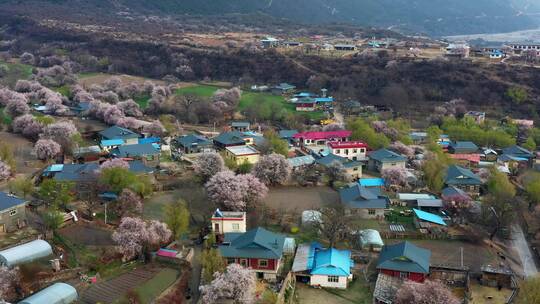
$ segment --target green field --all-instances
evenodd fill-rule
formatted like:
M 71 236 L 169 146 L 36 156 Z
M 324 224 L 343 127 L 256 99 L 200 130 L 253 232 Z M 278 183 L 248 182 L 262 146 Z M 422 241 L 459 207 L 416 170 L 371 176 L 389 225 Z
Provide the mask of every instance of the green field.
M 324 113 L 320 112 L 297 112 L 294 105 L 287 102 L 283 96 L 274 95 L 266 93 L 260 93 L 244 91 L 240 100 L 237 110 L 241 112 L 255 104 L 265 107 L 268 111 L 272 111 L 277 108 L 286 110 L 287 112 L 305 115 L 314 120 L 319 120 L 325 118 Z M 177 95 L 191 95 L 209 98 L 221 87 L 206 85 L 196 85 L 178 89 L 176 92 Z
M 150 98 L 149 96 L 142 96 L 140 97 L 136 97 L 134 101 L 138 104 L 141 109 L 146 109 L 148 107 Z
M 139 296 L 142 303 L 153 303 L 154 300 L 159 297 L 159 295 L 175 282 L 180 272 L 174 269 L 167 268 L 160 271 L 158 274 L 148 281 L 136 288 L 136 291 Z
M 55 91 L 63 95 L 64 96 L 69 97 L 70 95 L 70 90 L 69 85 L 65 85 L 60 87 L 54 88 Z
M 32 74 L 33 67 L 30 65 L 23 64 L 11 62 L 0 61 L 0 65 L 6 66 L 8 71 L 6 76 L 0 78 L 0 83 L 5 85 L 12 86 L 20 79 L 29 79 Z

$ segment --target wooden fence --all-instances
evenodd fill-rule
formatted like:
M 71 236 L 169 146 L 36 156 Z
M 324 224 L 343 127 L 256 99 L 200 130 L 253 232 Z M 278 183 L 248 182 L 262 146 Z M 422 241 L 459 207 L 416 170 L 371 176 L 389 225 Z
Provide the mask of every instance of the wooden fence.
M 295 289 L 295 283 L 296 285 L 295 276 L 291 273 L 293 272 L 288 272 L 288 273 L 283 281 L 281 288 L 278 294 L 276 304 L 285 304 L 290 303 L 293 298 L 294 293 Z

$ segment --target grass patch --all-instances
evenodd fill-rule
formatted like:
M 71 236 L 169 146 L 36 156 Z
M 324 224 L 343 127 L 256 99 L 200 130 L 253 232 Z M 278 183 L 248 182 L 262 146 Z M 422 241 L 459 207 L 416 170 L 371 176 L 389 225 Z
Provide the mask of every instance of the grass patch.
M 256 104 L 257 105 L 265 108 L 265 111 L 270 112 L 274 111 L 276 109 L 282 109 L 290 113 L 298 114 L 306 116 L 311 119 L 316 120 L 320 120 L 325 118 L 325 114 L 321 111 L 311 112 L 297 112 L 294 105 L 286 101 L 283 96 L 266 93 L 260 93 L 256 92 L 244 91 L 242 94 L 237 110 L 241 112 Z M 198 85 L 182 88 L 176 90 L 176 95 L 190 95 L 208 98 L 212 96 L 220 87 L 208 85 Z
M 350 301 L 353 303 L 366 303 L 364 304 L 372 303 L 372 291 L 370 290 L 370 286 L 368 282 L 365 282 L 363 278 L 358 278 L 351 282 L 346 290 L 326 288 L 324 288 L 325 291 L 343 299 Z
M 154 277 L 135 289 L 140 298 L 141 303 L 152 303 L 152 301 L 159 297 L 159 295 L 175 282 L 178 277 L 179 273 L 178 271 L 173 269 L 168 268 L 162 270 Z
M 63 85 L 63 86 L 55 88 L 54 87 L 54 91 L 55 91 L 66 97 L 70 97 L 70 89 L 68 85 Z
M 1 78 L 0 79 L 0 83 L 10 86 L 14 86 L 18 79 L 29 79 L 32 74 L 33 66 L 19 63 L 17 62 L 12 62 L 0 61 L 0 65 L 5 65 L 8 69 L 7 75 Z
M 194 85 L 196 86 L 192 86 L 181 88 L 176 90 L 176 94 L 179 95 L 192 95 L 202 97 L 211 97 L 219 88 L 219 87 L 207 85 Z
M 82 72 L 84 73 L 80 73 L 76 76 L 80 79 L 82 79 L 96 76 L 103 75 L 105 74 L 98 72 Z
M 147 108 L 149 104 L 150 96 L 144 95 L 146 96 L 137 97 L 134 101 L 138 104 L 141 109 L 145 109 Z

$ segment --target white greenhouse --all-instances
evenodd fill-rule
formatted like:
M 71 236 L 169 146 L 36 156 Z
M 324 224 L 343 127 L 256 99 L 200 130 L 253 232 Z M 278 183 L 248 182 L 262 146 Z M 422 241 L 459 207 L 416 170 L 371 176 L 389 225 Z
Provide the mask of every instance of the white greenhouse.
M 70 285 L 65 283 L 56 283 L 40 291 L 20 302 L 17 304 L 69 304 L 74 302 L 77 300 L 78 296 L 76 289 Z
M 4 250 L 0 251 L 0 264 L 10 267 L 16 266 L 21 264 L 28 263 L 33 261 L 51 256 L 53 253 L 51 245 L 47 242 L 43 240 L 35 240 L 30 242 L 17 246 Z

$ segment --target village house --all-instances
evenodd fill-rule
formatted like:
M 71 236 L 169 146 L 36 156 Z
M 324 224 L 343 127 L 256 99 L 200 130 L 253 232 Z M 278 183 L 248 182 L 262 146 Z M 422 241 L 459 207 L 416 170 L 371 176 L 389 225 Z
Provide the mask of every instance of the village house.
M 212 141 L 203 136 L 195 134 L 190 134 L 188 135 L 180 136 L 174 139 L 172 143 L 175 152 L 186 154 L 202 153 L 215 151 L 214 146 Z
M 246 232 L 246 212 L 221 211 L 220 209 L 216 209 L 212 216 L 210 220 L 211 224 L 212 231 L 215 235 L 219 244 L 223 241 L 223 236 L 227 233 L 242 233 Z
M 477 145 L 470 141 L 452 141 L 448 147 L 448 152 L 454 154 L 471 154 L 478 153 L 479 149 Z
M 369 159 L 368 166 L 371 171 L 376 171 L 381 173 L 385 170 L 391 168 L 406 168 L 407 158 L 404 156 L 387 149 L 383 148 L 376 151 L 372 152 L 368 155 Z
M 475 111 L 470 111 L 466 113 L 465 112 L 464 117 L 472 118 L 471 119 L 477 124 L 481 124 L 485 122 L 486 114 L 485 112 Z
M 390 206 L 390 201 L 388 197 L 381 194 L 380 188 L 368 188 L 360 186 L 357 182 L 349 186 L 339 190 L 340 200 L 346 209 L 347 213 L 356 215 L 360 218 L 365 219 L 380 219 L 384 218 L 385 210 Z
M 74 160 L 81 163 L 99 160 L 102 155 L 102 151 L 100 147 L 98 146 L 89 146 L 87 147 L 80 147 L 73 149 L 73 156 Z
M 59 182 L 70 182 L 74 183 L 77 196 L 82 199 L 89 198 L 96 194 L 95 191 L 98 175 L 100 165 L 97 163 L 85 163 L 83 164 L 54 164 L 47 167 L 42 174 L 42 178 L 53 178 Z M 130 171 L 138 175 L 152 174 L 155 170 L 145 165 L 141 160 L 134 160 L 132 161 L 128 161 Z
M 12 232 L 26 226 L 26 209 L 27 201 L 5 192 L 0 192 L 0 233 Z
M 305 283 L 311 286 L 330 288 L 346 289 L 353 276 L 351 272 L 353 265 L 351 258 L 351 252 L 348 250 L 340 250 L 332 248 L 325 249 L 319 244 L 315 242 L 309 244 L 303 244 L 298 247 L 291 270 L 296 277 L 297 281 Z
M 217 149 L 223 150 L 228 147 L 236 146 L 251 145 L 254 143 L 253 136 L 249 135 L 244 132 L 234 131 L 229 132 L 223 132 L 213 139 L 214 144 Z
M 279 46 L 280 41 L 277 39 L 273 37 L 266 37 L 260 41 L 263 48 L 267 49 L 268 48 L 274 48 Z
M 259 279 L 263 279 L 271 281 L 275 280 L 281 266 L 285 242 L 285 238 L 283 235 L 271 232 L 263 228 L 259 227 L 248 231 L 244 233 L 225 233 L 223 243 L 218 247 L 222 257 L 225 258 L 228 264 L 236 263 L 253 269 Z
M 251 125 L 249 122 L 239 121 L 232 121 L 230 125 L 232 131 L 246 132 L 251 130 Z
M 294 139 L 298 141 L 301 146 L 308 146 L 319 145 L 326 146 L 330 142 L 340 142 L 349 141 L 352 132 L 347 130 L 341 130 L 337 131 L 318 131 L 304 132 L 298 133 L 294 135 Z
M 316 110 L 317 108 L 317 103 L 315 99 L 310 97 L 302 97 L 291 102 L 294 104 L 295 108 L 296 111 L 305 112 L 311 112 Z
M 348 141 L 346 142 L 328 142 L 328 146 L 330 149 L 332 154 L 349 159 L 355 161 L 363 161 L 367 160 L 366 154 L 368 147 L 366 143 L 359 141 Z
M 255 164 L 259 161 L 260 157 L 260 152 L 255 149 L 254 147 L 246 145 L 241 146 L 234 146 L 226 147 L 225 152 L 225 157 L 233 161 L 238 165 L 241 165 L 245 163 L 251 164 Z
M 291 166 L 293 171 L 303 167 L 311 165 L 315 163 L 315 159 L 313 156 L 309 155 L 304 155 L 306 156 L 300 156 L 286 159 Z
M 122 145 L 127 145 L 138 144 L 138 139 L 142 136 L 128 129 L 120 127 L 115 125 L 108 128 L 104 130 L 99 132 L 100 137 L 101 141 L 108 140 L 113 140 L 122 139 Z
M 346 158 L 332 154 L 328 154 L 327 156 L 321 157 L 315 159 L 315 163 L 316 163 L 324 167 L 328 167 L 335 162 L 341 163 L 343 166 L 348 176 L 354 180 L 361 178 L 362 176 L 363 168 L 362 170 L 363 163 L 359 161 L 352 161 Z
M 348 44 L 335 44 L 334 46 L 334 50 L 339 51 L 355 51 L 357 49 L 356 45 Z
M 158 147 L 155 146 L 157 144 L 145 143 L 143 144 L 138 144 L 126 145 L 120 146 L 115 149 L 111 151 L 111 154 L 119 158 L 128 158 L 142 161 L 146 164 L 151 166 L 155 166 L 159 164 L 159 158 L 161 153 Z
M 533 159 L 535 158 L 535 154 L 528 150 L 524 148 L 517 145 L 515 145 L 502 149 L 502 156 L 507 156 L 511 158 L 515 158 L 517 160 L 524 160 L 530 164 L 531 164 Z
M 294 136 L 299 133 L 298 130 L 279 130 L 278 134 L 279 138 L 284 140 L 288 142 L 290 147 L 291 146 L 294 145 L 295 141 Z
M 377 264 L 377 268 L 379 272 L 390 276 L 411 280 L 417 282 L 424 282 L 430 271 L 430 265 L 431 253 L 429 250 L 418 247 L 410 242 L 407 241 L 392 245 L 385 245 L 382 249 Z
M 468 169 L 455 165 L 450 165 L 447 170 L 445 180 L 445 186 L 453 186 L 462 190 L 473 196 L 478 196 L 480 193 L 480 188 L 482 184 L 481 180 L 478 176 Z
M 280 83 L 280 84 L 271 88 L 272 95 L 273 94 L 278 95 L 282 95 L 291 94 L 295 92 L 296 86 L 286 83 Z
M 445 51 L 446 50 L 445 56 L 447 57 L 456 58 L 468 58 L 470 54 L 470 46 L 464 43 L 451 43 L 446 47 Z

